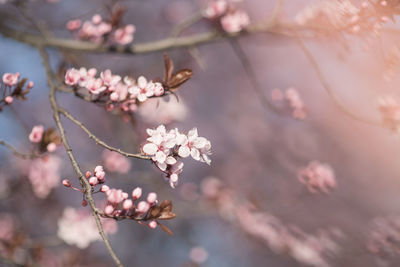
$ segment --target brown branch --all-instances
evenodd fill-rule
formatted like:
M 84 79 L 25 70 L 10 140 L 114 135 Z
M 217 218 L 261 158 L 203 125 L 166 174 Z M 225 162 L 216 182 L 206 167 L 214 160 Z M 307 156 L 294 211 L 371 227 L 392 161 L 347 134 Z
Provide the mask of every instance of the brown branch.
M 18 150 L 11 145 L 6 142 L 2 140 L 0 140 L 0 145 L 1 145 L 7 148 L 16 156 L 23 159 L 33 159 L 39 157 L 39 155 L 35 154 L 28 154 L 19 152 Z
M 96 144 L 101 146 L 111 151 L 113 151 L 121 154 L 127 157 L 133 157 L 133 158 L 149 160 L 150 158 L 151 157 L 147 156 L 137 153 L 138 154 L 122 151 L 121 149 L 113 147 L 107 144 L 99 138 L 92 133 L 83 123 L 73 116 L 67 111 L 64 109 L 60 107 L 58 107 L 58 111 L 78 126 L 85 132 L 86 132 L 90 139 L 93 139 L 96 143 Z
M 338 109 L 351 118 L 357 121 L 359 121 L 370 125 L 377 126 L 381 127 L 383 125 L 381 123 L 364 118 L 360 117 L 359 116 L 354 114 L 345 107 L 344 107 L 340 101 L 335 95 L 333 91 L 328 82 L 323 74 L 321 69 L 318 63 L 307 47 L 305 45 L 300 36 L 295 32 L 295 35 L 297 43 L 304 53 L 308 59 L 317 75 L 323 87 L 329 96 L 333 101 L 337 107 Z
M 54 74 L 51 68 L 48 55 L 42 47 L 38 47 L 46 71 L 47 81 L 50 88 L 49 100 L 53 111 L 53 117 L 59 130 L 61 136 L 62 142 L 65 148 L 74 170 L 78 176 L 81 185 L 84 191 L 86 198 L 87 199 L 100 234 L 104 242 L 109 253 L 113 259 L 117 266 L 123 266 L 113 249 L 105 233 L 100 220 L 99 213 L 98 209 L 96 208 L 94 200 L 92 196 L 92 188 L 87 180 L 84 176 L 73 154 L 70 146 L 66 137 L 64 127 L 61 121 L 59 112 L 59 108 L 58 104 L 56 100 L 56 86 L 53 80 L 54 78 Z

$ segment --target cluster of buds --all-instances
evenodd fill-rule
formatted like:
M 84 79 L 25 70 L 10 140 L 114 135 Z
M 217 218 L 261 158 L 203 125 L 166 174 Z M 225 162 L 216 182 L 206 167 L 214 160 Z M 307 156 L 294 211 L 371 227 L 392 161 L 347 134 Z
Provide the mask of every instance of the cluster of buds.
M 323 31 L 338 31 L 350 33 L 371 32 L 379 35 L 379 31 L 382 27 L 382 23 L 386 23 L 391 18 L 400 12 L 400 3 L 397 1 L 393 1 L 379 0 L 375 2 L 367 1 L 361 3 L 360 7 L 355 6 L 352 2 L 348 0 L 342 1 L 324 1 L 311 6 L 307 7 L 298 14 L 295 19 L 298 24 L 304 26 L 309 26 L 312 28 L 316 25 L 320 25 L 314 30 Z
M 179 161 L 178 158 L 185 158 L 190 156 L 195 160 L 209 164 L 211 163 L 209 156 L 211 153 L 211 145 L 210 141 L 203 137 L 198 136 L 197 128 L 194 128 L 186 134 L 180 133 L 177 128 L 167 131 L 164 125 L 160 125 L 155 129 L 147 129 L 148 138 L 146 143 L 142 147 L 143 153 L 149 156 L 160 170 L 166 174 L 166 177 L 169 181 L 170 185 L 174 188 L 177 184 L 179 175 L 182 171 L 183 166 L 183 162 Z
M 207 6 L 203 11 L 203 16 L 209 19 L 214 20 L 219 22 L 223 30 L 229 33 L 235 33 L 239 32 L 243 30 L 250 24 L 250 20 L 248 15 L 245 11 L 237 9 L 234 5 L 226 0 L 214 0 L 209 2 Z
M 5 105 L 9 105 L 13 102 L 15 97 L 22 100 L 26 100 L 25 95 L 29 93 L 30 89 L 35 85 L 32 81 L 28 82 L 26 86 L 25 85 L 27 78 L 20 79 L 20 73 L 18 72 L 16 73 L 5 73 L 2 77 L 2 82 L 0 85 L 0 112 Z
M 59 145 L 61 144 L 61 140 L 54 128 L 49 128 L 45 130 L 43 126 L 44 125 L 37 125 L 32 128 L 30 135 L 29 133 L 29 139 L 32 144 L 37 144 L 38 146 L 39 153 L 50 152 L 54 152 Z
M 312 193 L 316 193 L 317 191 L 321 191 L 325 193 L 329 193 L 332 188 L 333 190 L 336 186 L 336 181 L 333 169 L 327 164 L 323 164 L 317 161 L 311 161 L 306 168 L 301 169 L 298 173 L 298 177 L 299 181 L 307 186 L 308 190 Z
M 105 184 L 105 173 L 102 166 L 97 166 L 94 170 L 93 174 L 89 171 L 86 172 L 86 177 L 94 192 L 96 185 L 101 185 L 100 189 L 96 192 L 101 192 L 105 194 L 107 202 L 103 212 L 99 214 L 104 218 L 112 218 L 118 220 L 128 219 L 137 221 L 139 223 L 148 222 L 148 226 L 153 229 L 157 227 L 157 225 L 162 225 L 156 220 L 169 220 L 175 218 L 176 215 L 171 211 L 173 207 L 171 201 L 167 200 L 164 201 L 158 206 L 157 193 L 152 192 L 147 195 L 146 200 L 138 201 L 142 196 L 142 190 L 139 186 L 133 190 L 130 198 L 128 193 L 120 189 L 111 188 Z M 82 190 L 72 186 L 69 180 L 65 179 L 62 182 L 64 186 L 82 192 Z M 162 226 L 163 230 L 170 232 L 168 228 Z M 82 203 L 83 207 L 87 205 L 85 199 Z
M 80 19 L 68 21 L 66 25 L 67 29 L 73 33 L 78 39 L 85 40 L 97 43 L 104 43 L 106 42 L 115 43 L 123 45 L 130 44 L 133 40 L 136 29 L 134 25 L 130 24 L 123 26 L 119 26 L 113 23 L 112 19 L 108 20 L 103 19 L 100 14 L 96 14 L 91 18 L 93 19 L 83 22 Z
M 164 60 L 165 68 L 163 80 L 158 78 L 153 80 L 147 80 L 144 76 L 140 76 L 137 80 L 129 76 L 122 77 L 114 74 L 109 70 L 100 73 L 100 77 L 96 77 L 98 71 L 94 68 L 88 69 L 82 67 L 79 69 L 72 68 L 67 70 L 64 79 L 66 85 L 73 87 L 76 95 L 80 97 L 86 97 L 77 91 L 81 88 L 85 89 L 85 93 L 89 93 L 90 101 L 97 103 L 105 103 L 107 111 L 111 111 L 115 110 L 124 112 L 126 113 L 136 111 L 137 107 L 148 99 L 155 97 L 161 97 L 170 94 L 175 94 L 176 90 L 184 83 L 192 77 L 192 71 L 189 69 L 181 69 L 175 72 L 173 61 L 169 58 L 167 54 L 164 54 Z
M 303 101 L 298 92 L 295 88 L 289 88 L 284 92 L 283 92 L 279 89 L 273 89 L 271 93 L 271 96 L 274 101 L 279 102 L 285 100 L 290 107 L 291 111 L 292 109 L 292 114 L 293 118 L 301 120 L 306 118 L 307 114 L 307 109 Z
M 388 128 L 392 131 L 396 133 L 400 133 L 400 105 L 397 100 L 392 97 L 387 96 L 385 97 L 381 97 L 378 101 L 378 108 L 380 112 L 382 117 L 383 125 Z
M 84 88 L 88 91 L 90 95 L 95 95 L 98 102 L 101 98 L 106 104 L 107 110 L 111 111 L 118 107 L 125 112 L 134 111 L 137 109 L 137 104 L 145 101 L 151 97 L 164 95 L 164 86 L 159 82 L 148 81 L 144 76 L 141 76 L 136 80 L 128 76 L 123 77 L 113 74 L 110 70 L 106 70 L 100 73 L 100 77 L 96 78 L 97 70 L 94 68 L 89 69 L 83 68 L 78 69 L 72 68 L 67 70 L 65 77 L 65 84 L 70 86 Z

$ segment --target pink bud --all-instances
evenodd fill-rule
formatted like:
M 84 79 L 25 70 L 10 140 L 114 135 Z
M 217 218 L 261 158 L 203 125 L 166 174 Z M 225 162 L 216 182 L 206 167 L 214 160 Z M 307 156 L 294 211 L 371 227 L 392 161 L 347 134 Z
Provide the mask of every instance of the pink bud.
M 140 203 L 139 201 L 136 211 L 140 213 L 146 213 L 148 211 L 150 207 L 148 203 L 144 201 L 141 201 Z
M 87 202 L 86 200 L 82 200 L 82 206 L 86 207 L 88 203 Z
M 124 192 L 122 194 L 123 199 L 127 199 L 129 197 L 128 193 Z
M 27 85 L 27 89 L 31 89 L 34 85 L 34 84 L 31 80 Z
M 122 204 L 122 208 L 125 210 L 129 210 L 133 205 L 133 203 L 131 199 L 129 199 L 125 200 Z
M 64 179 L 62 182 L 62 184 L 66 187 L 71 187 L 71 184 L 69 180 L 68 179 Z
M 148 225 L 151 229 L 155 229 L 157 226 L 158 225 L 156 221 L 152 220 L 154 221 L 150 221 Z
M 85 174 L 86 178 L 89 179 L 87 178 L 91 177 L 91 175 L 92 175 L 90 171 L 87 171 Z
M 110 189 L 109 186 L 105 185 L 102 185 L 100 191 L 102 192 L 106 192 Z
M 47 147 L 47 151 L 50 152 L 54 152 L 55 151 L 57 147 L 55 143 L 52 142 L 48 144 Z
M 92 18 L 92 22 L 95 24 L 99 24 L 102 20 L 102 18 L 99 14 L 95 14 Z
M 140 198 L 142 194 L 142 189 L 139 187 L 135 188 L 132 192 L 132 198 L 135 200 Z
M 153 192 L 151 193 L 149 193 L 147 197 L 147 202 L 151 204 L 155 204 L 153 203 L 157 202 L 157 194 Z
M 90 185 L 95 186 L 98 184 L 98 180 L 97 177 L 93 177 L 95 176 L 89 178 L 89 183 Z
M 103 168 L 103 166 L 99 165 L 95 167 L 94 172 L 97 173 L 95 172 L 100 172 L 104 171 Z
M 6 98 L 4 99 L 7 104 L 11 104 L 13 101 L 13 97 L 11 96 L 6 96 L 8 97 L 4 97 Z
M 104 213 L 107 215 L 111 215 L 113 213 L 114 209 L 112 205 L 107 205 L 104 210 Z

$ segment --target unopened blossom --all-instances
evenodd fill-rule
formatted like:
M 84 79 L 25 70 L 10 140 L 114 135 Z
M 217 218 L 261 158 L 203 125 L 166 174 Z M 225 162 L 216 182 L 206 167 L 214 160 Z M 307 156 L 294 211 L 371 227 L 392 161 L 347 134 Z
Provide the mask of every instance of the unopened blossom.
M 43 135 L 44 131 L 44 127 L 41 125 L 37 125 L 33 127 L 31 133 L 29 134 L 29 138 L 30 142 L 34 143 L 38 143 L 41 142 Z
M 151 204 L 153 204 L 157 202 L 157 194 L 153 192 L 151 193 L 149 193 L 147 197 L 147 202 Z
M 132 198 L 135 200 L 140 198 L 142 194 L 142 188 L 138 187 L 136 188 L 132 191 Z
M 62 217 L 58 221 L 58 231 L 57 233 L 58 237 L 68 244 L 71 245 L 76 245 L 78 248 L 83 249 L 89 246 L 90 243 L 102 239 L 98 231 L 96 223 L 92 215 L 86 210 L 78 210 L 71 207 L 67 207 L 64 211 Z M 106 234 L 111 234 L 117 232 L 117 225 L 115 221 L 107 219 L 102 219 L 103 229 Z
M 202 13 L 204 17 L 211 19 L 218 17 L 222 15 L 227 11 L 228 5 L 228 4 L 226 0 L 216 0 L 208 3 L 207 7 L 204 9 Z
M 235 12 L 229 13 L 225 15 L 221 18 L 221 23 L 222 27 L 226 32 L 231 33 L 236 33 L 241 31 L 247 27 L 250 23 L 250 21 L 249 17 L 246 12 L 240 10 L 236 10 Z
M 107 201 L 114 204 L 118 204 L 125 200 L 128 197 L 124 197 L 124 192 L 120 189 L 114 189 L 114 188 L 107 191 L 106 192 L 107 197 Z
M 102 158 L 105 169 L 110 172 L 117 172 L 123 174 L 128 173 L 131 167 L 131 163 L 130 163 L 129 159 L 117 152 L 112 151 L 108 150 L 104 150 L 102 154 Z
M 66 27 L 67 29 L 71 31 L 75 31 L 75 30 L 79 29 L 82 23 L 80 19 L 75 19 L 77 20 L 71 20 L 67 22 Z
M 30 165 L 28 177 L 30 182 L 31 182 L 32 188 L 36 196 L 40 198 L 46 198 L 50 192 L 53 188 L 59 185 L 60 175 L 59 171 L 61 162 L 60 158 L 53 156 L 48 156 L 43 158 L 34 159 Z
M 140 213 L 145 213 L 149 210 L 150 206 L 148 202 L 144 201 L 140 201 L 142 202 L 139 202 L 137 206 L 136 211 Z
M 392 97 L 387 96 L 385 97 L 381 97 L 378 101 L 378 108 L 380 112 L 382 117 L 383 125 L 391 130 L 396 133 L 400 133 L 400 105 L 398 101 Z
M 156 221 L 152 220 L 154 221 L 150 221 L 148 225 L 151 229 L 155 229 L 157 226 L 158 225 Z
M 53 142 L 52 142 L 48 144 L 46 148 L 49 153 L 50 151 L 50 153 L 55 151 L 57 147 L 57 145 Z
M 307 167 L 300 170 L 298 176 L 299 181 L 306 185 L 308 189 L 312 194 L 318 191 L 321 191 L 325 193 L 329 193 L 333 189 L 336 187 L 336 181 L 333 169 L 327 164 L 323 164 L 317 161 L 311 161 Z
M 18 81 L 20 74 L 19 72 L 18 72 L 14 74 L 12 73 L 7 73 L 3 74 L 2 79 L 2 80 L 5 85 L 12 86 L 16 85 L 18 82 Z
M 11 104 L 13 101 L 14 100 L 12 96 L 6 96 L 4 99 L 4 100 L 7 104 Z
M 95 177 L 99 179 L 99 181 L 104 182 L 105 180 L 105 172 L 102 166 L 101 167 L 100 165 L 95 167 L 94 172 Z
M 114 38 L 115 42 L 121 44 L 121 45 L 125 45 L 130 43 L 132 42 L 134 38 L 134 34 L 136 30 L 136 28 L 134 25 L 130 24 L 129 24 L 124 27 L 120 28 L 117 29 L 114 34 Z

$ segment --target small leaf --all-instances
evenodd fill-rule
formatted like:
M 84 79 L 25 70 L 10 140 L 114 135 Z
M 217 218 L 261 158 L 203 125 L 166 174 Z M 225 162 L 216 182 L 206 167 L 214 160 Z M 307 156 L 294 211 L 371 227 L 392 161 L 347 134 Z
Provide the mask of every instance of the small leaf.
M 167 212 L 163 212 L 156 218 L 159 220 L 170 220 L 175 218 L 176 216 L 176 214 L 168 211 Z
M 165 69 L 164 76 L 164 80 L 167 84 L 170 79 L 171 79 L 174 68 L 174 66 L 173 62 L 170 58 L 167 53 L 165 53 L 163 54 L 164 58 Z
M 185 82 L 191 78 L 193 74 L 192 70 L 188 69 L 183 69 L 173 74 L 171 78 L 167 83 L 167 85 L 171 90 L 176 89 Z

